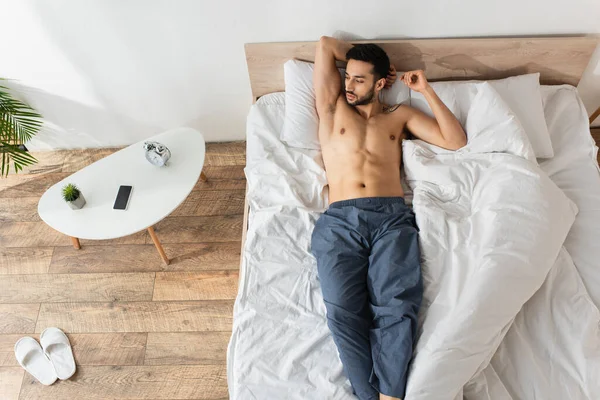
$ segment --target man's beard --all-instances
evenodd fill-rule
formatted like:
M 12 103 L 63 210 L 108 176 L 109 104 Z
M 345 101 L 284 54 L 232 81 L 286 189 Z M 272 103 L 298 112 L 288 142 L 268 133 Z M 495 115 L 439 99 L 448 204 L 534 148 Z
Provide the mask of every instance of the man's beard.
M 348 101 L 347 97 L 346 99 L 348 104 L 352 106 L 357 106 L 366 105 L 372 103 L 374 99 L 374 85 L 369 92 L 364 96 L 360 98 L 358 98 L 352 102 Z M 355 96 L 356 96 L 356 94 L 352 92 L 345 92 L 351 94 Z

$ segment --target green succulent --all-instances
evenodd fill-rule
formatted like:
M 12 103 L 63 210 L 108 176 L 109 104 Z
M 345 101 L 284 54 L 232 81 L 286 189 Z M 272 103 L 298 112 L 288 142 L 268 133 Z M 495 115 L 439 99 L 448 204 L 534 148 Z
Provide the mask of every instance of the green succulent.
M 80 195 L 80 191 L 75 184 L 67 184 L 62 188 L 62 192 L 63 198 L 65 201 L 70 202 L 74 201 L 78 199 Z

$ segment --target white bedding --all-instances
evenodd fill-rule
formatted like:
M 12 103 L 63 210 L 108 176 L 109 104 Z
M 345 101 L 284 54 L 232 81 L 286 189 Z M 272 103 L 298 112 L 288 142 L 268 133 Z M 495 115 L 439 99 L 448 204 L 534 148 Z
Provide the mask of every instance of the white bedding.
M 406 399 L 451 399 L 462 395 L 462 387 L 487 366 L 520 309 L 539 289 L 556 260 L 576 213 L 575 206 L 537 165 L 523 129 L 489 87 L 482 85 L 467 118 L 468 145 L 456 152 L 446 151 L 417 140 L 404 142 L 404 160 L 406 179 L 413 191 L 413 206 L 419 228 L 425 293 L 420 315 L 421 328 L 407 387 Z M 576 369 L 577 376 L 600 371 L 600 353 L 591 354 L 592 359 L 585 360 L 583 345 L 597 346 L 600 341 L 597 316 L 579 307 L 573 310 L 587 312 L 573 315 L 573 322 L 578 326 L 594 321 L 596 328 L 587 332 L 591 343 L 574 343 L 573 350 L 581 349 L 575 355 L 583 368 Z M 516 321 L 523 326 L 544 314 L 529 313 L 528 318 Z M 531 397 L 529 392 L 513 390 L 516 399 Z M 523 344 L 533 346 L 543 338 L 532 336 Z M 581 379 L 587 384 L 582 390 L 589 390 L 592 375 Z M 542 348 L 558 348 L 550 338 Z M 572 328 L 570 324 L 554 329 L 559 333 Z M 543 306 L 529 306 L 537 311 L 546 311 Z M 567 398 L 554 391 L 553 398 Z
M 551 178 L 578 206 L 579 213 L 570 231 L 564 246 L 542 287 L 523 307 L 487 368 L 473 379 L 465 388 L 464 399 L 600 399 L 600 349 L 599 342 L 600 314 L 598 310 L 600 296 L 600 248 L 595 239 L 600 232 L 600 177 L 596 160 L 597 149 L 590 135 L 585 109 L 575 89 L 566 85 L 557 87 L 542 87 L 546 117 L 556 156 L 541 163 L 541 167 Z
M 343 373 L 337 352 L 325 323 L 325 314 L 314 260 L 309 251 L 310 237 L 315 220 L 327 205 L 326 182 L 319 151 L 288 148 L 279 139 L 284 109 L 283 94 L 264 96 L 250 111 L 247 129 L 247 166 L 245 170 L 249 185 L 248 197 L 250 204 L 249 225 L 240 274 L 240 286 L 234 309 L 233 331 L 227 353 L 230 399 L 352 399 L 351 388 Z M 469 368 L 458 368 L 445 380 L 456 392 L 470 399 L 532 398 L 537 399 L 563 398 L 554 389 L 559 387 L 572 398 L 600 398 L 600 394 L 589 379 L 595 371 L 586 367 L 598 364 L 597 310 L 584 288 L 584 283 L 597 305 L 600 298 L 599 254 L 592 241 L 600 235 L 600 178 L 594 156 L 595 148 L 585 125 L 584 110 L 574 88 L 564 87 L 543 88 L 546 114 L 556 156 L 540 165 L 581 210 L 567 238 L 564 251 L 552 244 L 559 257 L 554 264 L 542 266 L 551 272 L 545 280 L 543 270 L 527 275 L 518 299 L 510 299 L 510 313 L 502 307 L 505 319 L 515 314 L 523 301 L 535 291 L 534 285 L 544 285 L 525 305 L 489 364 L 495 348 L 508 326 L 493 337 L 479 338 L 490 354 L 475 351 L 479 361 L 468 362 Z M 414 384 L 438 373 L 433 363 L 422 362 L 416 357 L 409 383 L 409 390 L 421 389 Z M 513 288 L 496 287 L 497 295 L 512 294 Z M 577 325 L 582 321 L 591 321 L 588 326 Z M 438 398 L 448 398 L 448 394 L 437 393 Z M 567 250 L 573 254 L 573 266 Z M 469 321 L 464 313 L 459 318 Z M 586 362 L 585 357 L 597 357 Z M 486 339 L 495 343 L 486 345 Z

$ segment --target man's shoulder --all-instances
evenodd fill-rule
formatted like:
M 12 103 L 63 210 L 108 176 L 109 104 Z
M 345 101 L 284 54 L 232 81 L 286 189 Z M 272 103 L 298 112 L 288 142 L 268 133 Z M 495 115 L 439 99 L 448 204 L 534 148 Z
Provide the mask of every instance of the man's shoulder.
M 401 104 L 391 104 L 393 105 L 384 104 L 383 107 L 383 112 L 389 114 L 391 114 L 398 110 L 400 108 Z
M 383 115 L 387 115 L 385 118 L 387 124 L 389 124 L 395 127 L 400 126 L 404 129 L 410 114 L 411 107 L 407 105 L 403 104 L 396 104 L 390 105 L 384 104 Z
M 383 112 L 389 114 L 398 114 L 403 113 L 412 109 L 413 108 L 408 105 L 400 103 L 394 104 L 390 105 L 386 104 L 383 105 Z
M 400 104 L 394 104 L 390 105 L 384 104 L 383 109 L 383 114 L 389 116 L 389 119 L 396 121 L 400 121 L 405 122 L 408 118 L 410 114 L 411 107 L 407 105 L 399 103 Z

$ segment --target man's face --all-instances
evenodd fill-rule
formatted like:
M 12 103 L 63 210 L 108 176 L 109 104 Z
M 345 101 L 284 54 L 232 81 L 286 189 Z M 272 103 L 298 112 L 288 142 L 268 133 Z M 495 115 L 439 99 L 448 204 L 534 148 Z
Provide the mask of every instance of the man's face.
M 345 78 L 346 99 L 348 104 L 354 106 L 370 104 L 373 100 L 375 95 L 375 75 L 372 73 L 373 65 L 367 62 L 351 59 L 347 64 Z

